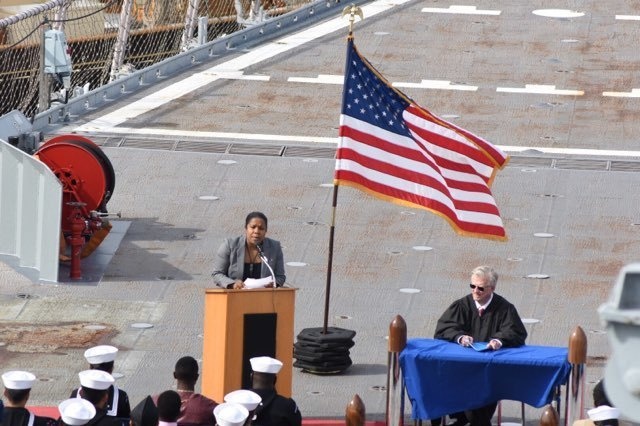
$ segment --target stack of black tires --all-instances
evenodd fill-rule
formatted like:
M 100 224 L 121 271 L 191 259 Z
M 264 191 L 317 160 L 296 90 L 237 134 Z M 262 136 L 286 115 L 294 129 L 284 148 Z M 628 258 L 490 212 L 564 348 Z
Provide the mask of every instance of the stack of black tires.
M 336 374 L 342 372 L 352 365 L 352 361 L 350 357 L 350 349 L 355 344 L 353 340 L 356 333 L 355 331 L 334 327 L 327 327 L 325 333 L 323 327 L 303 329 L 297 336 L 297 341 L 294 345 L 294 351 L 293 356 L 296 360 L 292 366 L 300 368 L 304 371 L 316 374 Z

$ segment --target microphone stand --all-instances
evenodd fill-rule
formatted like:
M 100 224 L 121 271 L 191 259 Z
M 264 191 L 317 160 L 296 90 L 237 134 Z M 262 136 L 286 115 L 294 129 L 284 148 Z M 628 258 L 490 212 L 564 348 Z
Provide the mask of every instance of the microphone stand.
M 263 252 L 260 244 L 255 244 L 258 249 L 259 255 L 262 260 L 266 265 L 270 271 L 273 282 L 273 289 L 277 288 L 277 284 L 274 272 L 267 259 Z

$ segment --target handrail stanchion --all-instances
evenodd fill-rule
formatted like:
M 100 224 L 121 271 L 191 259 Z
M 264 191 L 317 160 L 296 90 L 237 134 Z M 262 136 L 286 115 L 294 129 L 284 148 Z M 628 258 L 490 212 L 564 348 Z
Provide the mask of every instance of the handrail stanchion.
M 386 422 L 387 426 L 404 426 L 404 383 L 402 379 L 401 374 L 399 359 L 401 351 L 405 348 L 407 340 L 407 328 L 406 323 L 402 316 L 396 315 L 389 327 L 388 360 L 387 393 Z
M 365 413 L 365 407 L 363 402 L 357 393 L 349 403 L 346 408 L 345 418 L 346 422 L 346 426 L 364 426 L 366 418 Z
M 550 404 L 546 406 L 540 419 L 540 426 L 559 426 L 559 415 L 556 409 Z
M 587 338 L 582 328 L 578 326 L 571 335 L 569 341 L 568 360 L 571 365 L 571 370 L 569 380 L 567 387 L 567 402 L 565 406 L 565 425 L 571 425 L 577 420 L 584 416 L 584 397 L 585 375 L 585 370 L 587 354 Z

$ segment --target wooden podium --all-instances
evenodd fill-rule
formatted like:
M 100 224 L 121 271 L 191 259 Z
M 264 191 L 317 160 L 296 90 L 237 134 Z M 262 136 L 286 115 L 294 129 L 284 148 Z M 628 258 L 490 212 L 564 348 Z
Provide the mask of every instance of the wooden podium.
M 284 363 L 277 377 L 276 388 L 279 394 L 290 397 L 292 392 L 295 288 L 280 288 L 275 289 L 253 289 L 231 290 L 214 288 L 206 290 L 205 299 L 203 352 L 201 382 L 202 394 L 221 403 L 227 393 L 243 388 L 250 388 L 250 378 L 251 368 L 249 359 L 258 356 L 271 356 Z

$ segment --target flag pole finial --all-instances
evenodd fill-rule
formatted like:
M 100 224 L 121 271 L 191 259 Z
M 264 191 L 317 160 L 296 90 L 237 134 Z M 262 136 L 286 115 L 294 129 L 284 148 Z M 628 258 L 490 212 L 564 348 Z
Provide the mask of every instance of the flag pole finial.
M 353 31 L 353 23 L 354 25 L 356 15 L 360 17 L 360 21 L 364 19 L 362 9 L 354 4 L 349 5 L 351 6 L 347 6 L 343 9 L 342 16 L 349 15 L 349 35 L 351 38 Z

